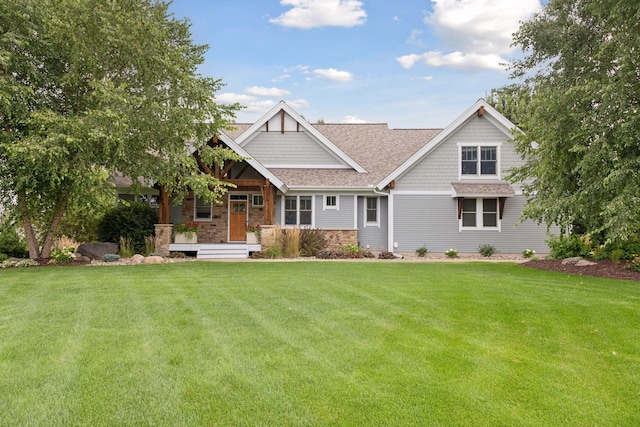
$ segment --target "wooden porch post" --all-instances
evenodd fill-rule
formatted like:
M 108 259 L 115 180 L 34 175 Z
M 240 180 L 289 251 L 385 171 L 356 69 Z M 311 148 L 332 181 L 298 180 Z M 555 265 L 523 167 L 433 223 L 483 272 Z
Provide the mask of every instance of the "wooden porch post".
M 158 221 L 159 224 L 170 224 L 170 199 L 168 194 L 165 190 L 163 185 L 160 185 L 159 189 L 160 193 Z
M 263 196 L 264 212 L 264 225 L 270 225 L 274 224 L 275 202 L 274 204 L 275 199 L 274 194 L 274 189 L 271 185 L 269 179 L 265 179 L 265 183 L 261 188 L 262 198 Z

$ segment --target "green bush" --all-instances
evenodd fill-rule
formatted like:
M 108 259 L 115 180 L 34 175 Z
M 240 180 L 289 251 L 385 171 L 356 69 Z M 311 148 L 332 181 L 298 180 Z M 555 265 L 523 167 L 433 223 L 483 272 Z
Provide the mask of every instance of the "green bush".
M 155 224 L 157 221 L 157 212 L 147 204 L 139 203 L 133 203 L 128 206 L 121 204 L 112 209 L 105 214 L 98 225 L 98 235 L 100 240 L 106 242 L 120 243 L 120 237 L 129 239 L 136 253 L 143 253 L 145 249 L 145 237 L 155 233 Z
M 635 255 L 632 259 L 632 260 L 624 267 L 633 271 L 640 272 L 640 257 L 639 255 Z
M 428 248 L 425 246 L 424 246 L 417 249 L 416 248 L 416 253 L 418 256 L 419 257 L 425 257 L 428 252 Z
M 495 253 L 496 249 L 493 245 L 489 244 L 483 244 L 478 247 L 478 252 L 484 257 L 489 257 Z
M 635 254 L 640 254 L 640 239 L 635 237 L 622 241 L 611 242 L 599 247 L 596 251 L 595 258 L 600 259 L 610 259 L 614 261 L 627 260 L 633 259 Z
M 0 263 L 1 263 L 8 259 L 9 257 L 9 256 L 3 253 L 0 253 Z
M 579 257 L 592 258 L 594 249 L 592 243 L 586 238 L 582 236 L 573 234 L 566 236 L 562 235 L 558 236 L 551 236 L 547 242 L 550 249 L 549 259 L 562 259 L 574 257 Z
M 57 248 L 53 248 L 51 252 L 50 259 L 50 263 L 62 263 L 60 264 L 68 263 L 75 260 L 74 248 L 65 248 L 61 249 Z
M 24 239 L 20 237 L 14 225 L 7 224 L 0 226 L 0 254 L 4 254 L 8 257 L 22 258 L 26 258 L 29 256 L 28 247 Z

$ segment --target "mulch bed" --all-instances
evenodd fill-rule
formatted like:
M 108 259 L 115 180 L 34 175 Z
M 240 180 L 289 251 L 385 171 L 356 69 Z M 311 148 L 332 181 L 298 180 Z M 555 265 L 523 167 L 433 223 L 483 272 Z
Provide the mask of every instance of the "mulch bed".
M 590 266 L 579 266 L 567 264 L 563 264 L 561 260 L 531 260 L 522 265 L 529 267 L 542 270 L 546 270 L 570 274 L 625 280 L 640 281 L 640 272 L 636 272 L 625 268 L 627 261 L 623 261 L 616 263 L 610 260 L 589 260 L 597 264 Z

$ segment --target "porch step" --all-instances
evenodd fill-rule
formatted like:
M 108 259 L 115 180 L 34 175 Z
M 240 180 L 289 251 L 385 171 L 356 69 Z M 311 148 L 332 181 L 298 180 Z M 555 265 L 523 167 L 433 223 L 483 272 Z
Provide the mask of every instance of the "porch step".
M 223 244 L 225 245 L 202 247 L 197 251 L 197 259 L 237 259 L 248 258 L 249 254 L 249 246 L 245 244 Z

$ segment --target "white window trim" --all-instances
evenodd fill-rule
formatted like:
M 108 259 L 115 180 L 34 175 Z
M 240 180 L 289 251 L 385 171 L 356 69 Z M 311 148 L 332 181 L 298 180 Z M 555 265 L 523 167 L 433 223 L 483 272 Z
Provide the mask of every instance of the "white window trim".
M 500 217 L 500 202 L 498 197 L 484 197 L 486 198 L 476 197 L 476 227 L 463 226 L 462 220 L 463 216 L 462 211 L 459 220 L 459 232 L 474 230 L 489 231 L 494 231 L 501 232 L 501 223 L 502 221 Z M 496 214 L 497 226 L 493 227 L 487 227 L 483 226 L 483 199 L 496 199 L 497 203 L 497 210 Z
M 213 213 L 213 204 L 209 203 L 210 210 L 209 211 L 209 217 L 207 218 L 198 218 L 197 215 L 197 200 L 198 196 L 194 195 L 193 217 L 193 222 L 198 222 L 202 221 L 204 222 L 208 222 L 212 221 Z
M 264 207 L 264 199 L 262 204 L 256 204 L 255 201 L 255 197 L 258 196 L 263 197 L 262 194 L 257 193 L 251 195 L 251 206 L 254 207 Z
M 316 199 L 315 195 L 309 195 L 304 194 L 300 195 L 281 195 L 281 225 L 283 228 L 304 227 L 315 228 L 315 211 L 316 213 L 315 199 Z M 300 197 L 311 197 L 311 224 L 300 224 Z M 296 224 L 286 224 L 285 211 L 286 201 L 286 197 L 296 197 Z
M 376 197 L 364 196 L 363 214 L 364 213 L 363 219 L 363 223 L 364 227 L 376 227 L 380 228 L 380 197 Z M 371 198 L 372 199 L 376 199 L 376 222 L 367 222 L 367 200 Z
M 323 211 L 330 210 L 334 210 L 339 211 L 339 202 L 340 196 L 338 195 L 326 194 L 322 196 L 323 204 Z M 331 206 L 327 205 L 327 197 L 335 197 L 336 201 L 336 202 L 335 206 Z
M 457 143 L 458 149 L 457 161 L 458 163 L 458 180 L 501 180 L 501 147 L 502 143 L 465 143 Z M 496 167 L 497 174 L 493 175 L 484 175 L 480 173 L 481 151 L 481 147 L 496 147 L 496 156 L 497 160 Z M 477 147 L 478 153 L 478 173 L 473 175 L 467 174 L 462 174 L 462 147 Z

